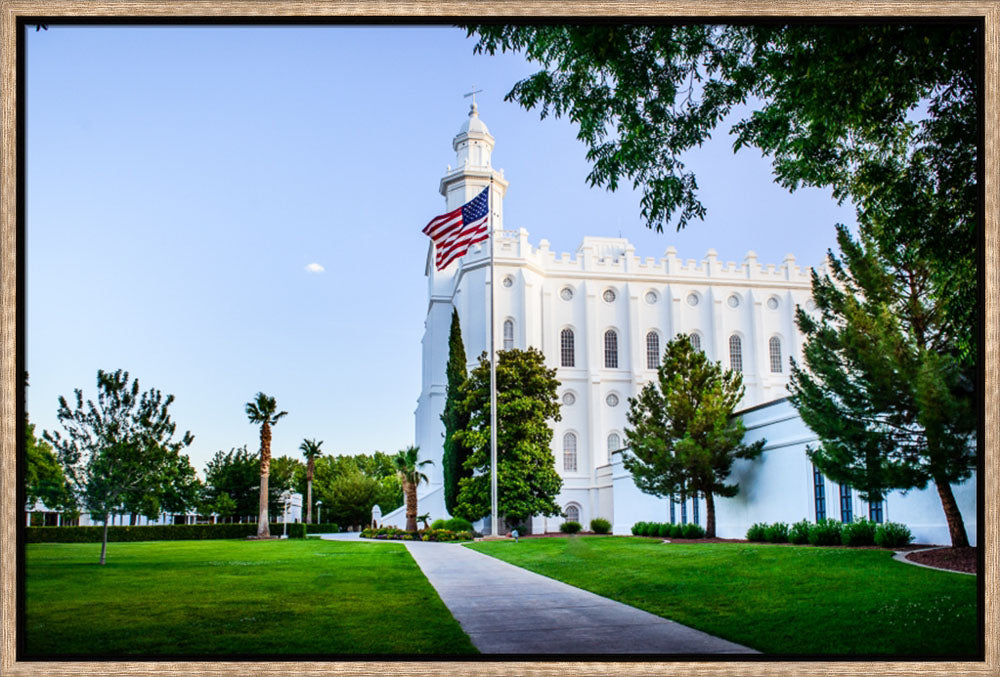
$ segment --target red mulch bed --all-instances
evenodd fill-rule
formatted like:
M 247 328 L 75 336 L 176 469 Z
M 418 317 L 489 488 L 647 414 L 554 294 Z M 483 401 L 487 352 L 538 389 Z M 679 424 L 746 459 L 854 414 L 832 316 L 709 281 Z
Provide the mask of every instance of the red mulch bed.
M 920 564 L 973 574 L 977 573 L 977 547 L 953 548 L 949 547 L 908 554 L 907 559 Z

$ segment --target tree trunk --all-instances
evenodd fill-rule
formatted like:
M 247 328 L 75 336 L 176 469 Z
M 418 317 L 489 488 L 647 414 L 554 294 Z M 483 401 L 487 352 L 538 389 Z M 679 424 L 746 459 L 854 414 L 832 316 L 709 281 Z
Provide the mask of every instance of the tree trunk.
M 416 518 L 417 512 L 417 500 L 416 483 L 408 481 L 404 479 L 404 489 L 406 505 L 406 531 L 417 531 L 417 526 Z
M 713 492 L 707 491 L 704 493 L 706 501 L 706 537 L 710 538 L 714 538 L 716 534 L 716 524 L 714 500 Z
M 136 520 L 137 516 L 135 512 L 131 513 L 130 514 L 130 518 L 129 525 L 131 526 L 135 526 L 136 524 Z
M 99 562 L 100 565 L 104 565 L 106 561 L 106 552 L 108 533 L 108 517 L 109 517 L 106 513 L 104 516 L 104 524 L 102 540 L 102 544 Z
M 969 543 L 964 525 L 963 519 L 954 497 L 950 484 L 946 479 L 936 479 L 935 481 L 947 521 L 952 547 L 969 547 Z
M 266 420 L 262 425 L 260 434 L 261 448 L 260 473 L 261 471 L 258 528 L 257 538 L 270 538 L 268 507 L 269 489 L 268 485 L 269 477 L 271 432 L 269 424 Z

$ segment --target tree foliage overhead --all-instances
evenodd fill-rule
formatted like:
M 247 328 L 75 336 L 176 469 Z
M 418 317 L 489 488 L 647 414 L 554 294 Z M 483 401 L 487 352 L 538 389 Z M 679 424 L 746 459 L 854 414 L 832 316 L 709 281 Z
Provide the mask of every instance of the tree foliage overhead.
M 446 370 L 447 380 L 445 405 L 441 418 L 445 428 L 442 461 L 442 471 L 445 508 L 451 514 L 456 508 L 460 479 L 471 476 L 471 472 L 464 467 L 464 462 L 470 451 L 456 438 L 455 433 L 466 428 L 468 424 L 468 413 L 461 405 L 462 397 L 461 388 L 467 379 L 466 366 L 466 357 L 457 310 L 453 310 L 449 338 L 449 356 Z
M 719 362 L 710 362 L 703 352 L 692 347 L 689 335 L 680 334 L 666 345 L 664 357 L 657 371 L 657 380 L 646 384 L 636 398 L 629 398 L 628 425 L 625 430 L 627 452 L 623 458 L 624 467 L 631 472 L 638 488 L 644 492 L 663 497 L 704 495 L 706 502 L 706 532 L 712 538 L 715 534 L 714 496 L 735 497 L 739 488 L 737 484 L 727 482 L 735 459 L 753 459 L 760 454 L 765 443 L 763 439 L 748 445 L 742 443 L 745 431 L 742 421 L 732 415 L 744 392 L 741 373 L 731 370 L 723 370 Z
M 939 493 L 954 547 L 968 546 L 963 520 L 949 485 L 967 480 L 975 466 L 976 414 L 961 365 L 950 349 L 960 330 L 930 293 L 932 271 L 928 262 L 903 248 L 885 249 L 863 227 L 860 241 L 854 241 L 844 227 L 838 229 L 839 257 L 829 254 L 832 277 L 813 275 L 813 295 L 819 314 L 815 317 L 799 308 L 796 320 L 805 337 L 804 369 L 793 363 L 790 388 L 793 402 L 802 418 L 820 439 L 819 447 L 806 451 L 815 465 L 830 479 L 856 487 L 864 500 L 880 501 L 890 489 L 924 488 L 933 480 Z
M 791 191 L 803 185 L 829 188 L 836 200 L 849 200 L 880 229 L 873 234 L 885 245 L 907 245 L 933 264 L 930 283 L 944 310 L 969 330 L 957 346 L 967 368 L 974 369 L 976 338 L 975 220 L 977 201 L 977 60 L 983 36 L 975 23 L 878 23 L 849 25 L 466 25 L 469 35 L 478 37 L 475 51 L 489 54 L 514 50 L 543 69 L 515 84 L 505 99 L 546 115 L 565 116 L 575 123 L 592 165 L 589 184 L 614 190 L 626 180 L 642 193 L 641 212 L 649 227 L 659 230 L 672 223 L 679 229 L 705 216 L 695 175 L 684 167 L 683 153 L 702 144 L 731 112 L 743 115 L 730 129 L 736 149 L 752 145 L 771 157 L 776 181 Z
M 561 420 L 557 392 L 556 370 L 546 368 L 543 354 L 534 348 L 499 351 L 496 369 L 497 403 L 498 511 L 508 522 L 519 523 L 535 515 L 556 516 L 562 512 L 555 501 L 563 482 L 556 470 L 551 445 L 553 432 L 549 422 Z M 490 476 L 490 365 L 485 351 L 462 388 L 464 396 L 462 404 L 469 418 L 468 427 L 455 435 L 471 452 L 464 465 L 474 474 L 461 480 L 456 515 L 473 521 L 489 514 L 491 509 Z
M 65 433 L 45 431 L 44 438 L 55 448 L 68 480 L 88 511 L 103 518 L 106 526 L 109 515 L 130 512 L 156 517 L 161 511 L 181 511 L 197 502 L 199 491 L 197 479 L 188 458 L 179 452 L 192 443 L 193 437 L 189 431 L 175 440 L 176 424 L 171 420 L 168 409 L 175 397 L 153 389 L 140 393 L 139 380 L 131 380 L 127 371 L 111 372 L 97 371 L 97 401 L 84 401 L 82 389 L 76 389 L 74 406 L 70 406 L 65 397 L 60 397 L 57 417 Z M 103 565 L 106 546 L 106 530 L 100 560 Z

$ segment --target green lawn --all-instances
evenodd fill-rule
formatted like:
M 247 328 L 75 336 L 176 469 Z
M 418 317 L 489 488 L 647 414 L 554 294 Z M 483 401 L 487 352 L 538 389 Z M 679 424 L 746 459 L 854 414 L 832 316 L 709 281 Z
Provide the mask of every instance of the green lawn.
M 747 544 L 665 544 L 658 540 L 629 537 L 574 537 L 482 542 L 466 546 L 511 563 L 767 653 L 786 654 L 864 654 L 868 655 L 973 657 L 977 649 L 977 594 L 975 577 L 920 568 L 893 561 L 888 551 Z
M 26 554 L 26 647 L 29 655 L 84 654 L 98 655 L 337 654 L 468 654 L 477 652 L 402 544 L 351 543 L 305 539 L 261 541 L 175 541 L 109 544 L 107 565 L 97 565 L 100 544 L 28 544 Z

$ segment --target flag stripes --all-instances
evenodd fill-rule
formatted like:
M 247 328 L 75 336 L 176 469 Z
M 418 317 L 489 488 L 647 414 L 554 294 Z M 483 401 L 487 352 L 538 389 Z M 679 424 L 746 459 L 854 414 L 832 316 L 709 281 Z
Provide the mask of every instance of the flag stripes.
M 441 270 L 448 266 L 451 262 L 465 254 L 471 246 L 489 238 L 489 188 L 484 188 L 477 196 L 461 207 L 434 218 L 424 227 L 423 232 L 431 238 L 435 246 L 435 268 Z

